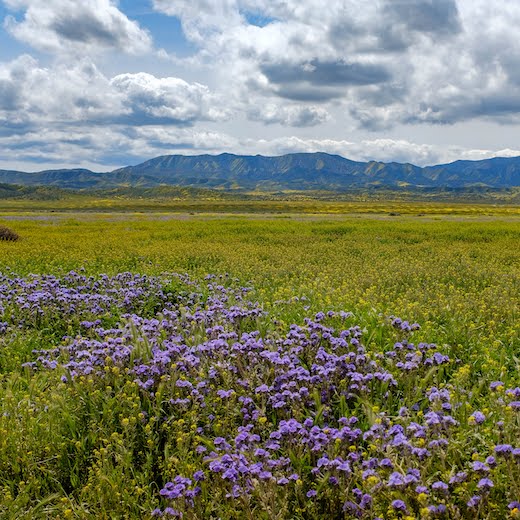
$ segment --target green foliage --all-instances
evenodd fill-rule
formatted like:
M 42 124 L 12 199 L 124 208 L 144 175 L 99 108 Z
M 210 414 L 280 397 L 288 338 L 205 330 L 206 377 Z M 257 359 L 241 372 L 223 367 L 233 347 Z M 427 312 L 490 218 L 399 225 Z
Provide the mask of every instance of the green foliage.
M 456 412 L 459 419 L 466 418 L 475 410 L 487 408 L 492 422 L 505 408 L 484 391 L 490 380 L 502 380 L 508 387 L 520 386 L 518 321 L 520 297 L 520 227 L 516 215 L 503 213 L 501 218 L 487 219 L 476 209 L 465 208 L 470 217 L 436 217 L 429 206 L 396 206 L 396 212 L 413 214 L 429 212 L 425 217 L 293 216 L 262 218 L 224 216 L 220 218 L 107 214 L 37 215 L 13 215 L 24 240 L 15 245 L 0 241 L 0 272 L 35 273 L 62 273 L 85 266 L 87 274 L 114 273 L 128 270 L 141 273 L 186 272 L 199 279 L 209 273 L 225 273 L 255 287 L 252 296 L 266 308 L 281 330 L 320 310 L 348 310 L 367 331 L 366 347 L 372 354 L 382 353 L 394 340 L 383 326 L 386 315 L 397 315 L 422 325 L 418 340 L 437 342 L 457 362 L 446 368 L 424 371 L 418 384 L 403 385 L 402 394 L 386 402 L 381 395 L 358 404 L 363 420 L 376 422 L 378 406 L 396 411 L 403 402 L 413 402 L 432 385 L 453 384 L 468 390 L 467 407 Z M 0 517 L 10 519 L 125 519 L 147 518 L 159 501 L 158 492 L 166 479 L 192 470 L 198 415 L 191 413 L 172 415 L 171 420 L 161 423 L 173 384 L 165 382 L 153 401 L 117 367 L 108 367 L 105 380 L 83 376 L 70 384 L 62 384 L 59 372 L 29 372 L 21 364 L 34 358 L 33 351 L 60 345 L 64 334 L 75 335 L 80 325 L 57 314 L 49 321 L 39 321 L 7 342 L 0 333 Z M 204 500 L 223 518 L 285 518 L 318 518 L 302 492 L 295 492 L 291 502 L 269 502 L 274 495 L 266 488 L 255 509 L 243 503 L 244 517 L 226 508 L 222 490 L 210 483 L 204 487 Z M 456 441 L 450 457 L 470 457 L 497 442 L 497 433 L 492 425 L 482 430 L 481 443 Z M 186 288 L 173 280 L 163 290 L 172 303 Z M 217 433 L 237 421 L 236 410 L 230 408 L 222 425 L 214 425 Z M 158 311 L 158 301 L 143 301 L 142 314 L 152 316 Z M 302 452 L 289 454 L 303 469 L 310 464 Z M 431 468 L 433 474 L 449 473 L 450 459 L 444 467 Z M 212 518 L 203 508 L 187 518 Z M 105 327 L 115 324 L 120 316 L 105 316 Z M 145 359 L 150 345 L 140 344 L 139 356 Z M 265 332 L 272 325 L 262 321 L 254 326 Z M 341 414 L 347 410 L 346 402 L 335 403 Z M 444 206 L 444 215 L 453 209 Z

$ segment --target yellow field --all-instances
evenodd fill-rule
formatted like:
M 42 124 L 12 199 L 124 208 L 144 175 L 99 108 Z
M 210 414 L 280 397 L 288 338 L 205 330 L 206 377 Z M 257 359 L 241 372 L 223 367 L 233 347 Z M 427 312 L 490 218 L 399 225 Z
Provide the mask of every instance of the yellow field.
M 368 219 L 360 216 L 235 216 L 168 214 L 29 214 L 0 221 L 15 228 L 24 239 L 16 243 L 1 243 L 0 271 L 8 267 L 19 273 L 61 273 L 84 266 L 89 273 L 130 271 L 155 274 L 166 271 L 189 273 L 193 275 L 228 273 L 242 281 L 252 281 L 263 303 L 283 313 L 283 302 L 295 296 L 307 296 L 312 309 L 330 308 L 379 312 L 399 315 L 422 323 L 430 337 L 453 344 L 464 343 L 468 349 L 473 342 L 510 342 L 518 312 L 520 249 L 520 221 L 515 218 L 463 217 L 389 217 L 385 213 Z
M 19 242 L 0 242 L 0 289 L 5 299 L 0 304 L 0 369 L 2 380 L 0 418 L 0 516 L 7 518 L 150 518 L 154 508 L 176 507 L 189 519 L 222 518 L 288 519 L 349 518 L 342 508 L 352 484 L 373 495 L 374 507 L 362 517 L 404 518 L 391 509 L 395 500 L 404 500 L 415 518 L 430 518 L 427 505 L 448 507 L 450 517 L 491 519 L 506 517 L 516 493 L 518 464 L 506 458 L 489 473 L 495 485 L 490 493 L 472 464 L 493 454 L 496 445 L 517 442 L 520 429 L 514 387 L 519 387 L 520 221 L 515 207 L 435 206 L 386 206 L 382 209 L 345 205 L 334 215 L 334 204 L 292 213 L 272 214 L 257 206 L 255 214 L 218 214 L 219 208 L 203 213 L 69 212 L 3 211 L 0 222 L 20 234 Z M 369 359 L 382 360 L 400 334 L 392 331 L 391 315 L 422 326 L 412 337 L 416 345 L 434 343 L 447 361 L 437 367 L 421 366 L 416 371 L 404 372 L 390 359 L 383 364 L 398 379 L 395 391 L 360 395 L 347 401 L 338 393 L 349 377 L 339 375 L 328 404 L 321 406 L 319 383 L 306 406 L 295 404 L 289 409 L 272 409 L 251 390 L 274 376 L 270 365 L 253 364 L 244 377 L 251 378 L 251 389 L 232 371 L 226 372 L 226 357 L 201 361 L 201 369 L 180 373 L 173 362 L 150 393 L 136 384 L 131 365 L 110 358 L 110 337 L 118 331 L 121 309 L 99 312 L 99 324 L 108 329 L 106 340 L 81 324 L 96 317 L 95 312 L 78 307 L 77 316 L 56 311 L 52 290 L 35 294 L 31 273 L 59 276 L 55 287 L 82 286 L 81 276 L 115 275 L 126 271 L 154 276 L 163 273 L 187 273 L 198 282 L 203 313 L 214 288 L 206 288 L 205 275 L 214 274 L 228 287 L 252 286 L 247 296 L 269 315 L 250 323 L 266 341 L 283 336 L 291 327 L 320 312 L 352 311 L 352 323 L 360 326 Z M 301 422 L 310 417 L 325 433 L 340 417 L 355 415 L 363 432 L 376 425 L 423 423 L 433 409 L 442 418 L 450 405 L 457 424 L 449 431 L 407 440 L 418 450 L 441 435 L 447 445 L 434 450 L 425 463 L 380 442 L 344 443 L 339 437 L 322 457 L 349 456 L 391 458 L 397 467 L 416 468 L 426 486 L 448 481 L 461 470 L 471 473 L 468 481 L 440 496 L 382 486 L 390 476 L 382 469 L 367 478 L 361 465 L 338 487 L 327 485 L 332 473 L 319 472 L 319 460 L 302 447 L 282 447 L 301 477 L 286 486 L 254 481 L 247 500 L 231 500 L 228 478 L 208 473 L 208 462 L 194 450 L 202 443 L 212 448 L 219 438 L 233 439 L 244 420 L 237 402 L 231 396 L 253 396 L 261 416 L 253 429 L 265 440 L 289 417 Z M 106 342 L 102 374 L 72 376 L 65 364 L 53 370 L 23 368 L 24 363 L 35 363 L 36 351 L 66 347 L 77 336 Z M 222 371 L 222 380 L 207 397 L 209 408 L 174 408 L 171 399 L 185 396 L 175 381 L 211 381 L 216 367 Z M 165 499 L 158 490 L 178 476 L 191 477 L 197 469 L 210 475 L 193 507 L 179 499 Z M 192 317 L 183 326 L 189 346 L 206 342 L 210 333 Z M 152 290 L 133 312 L 155 317 L 157 301 Z M 10 297 L 8 286 L 31 295 L 25 306 Z M 183 284 L 168 281 L 164 289 L 174 300 Z M 478 514 L 468 504 L 476 493 L 485 502 Z M 452 403 L 431 400 L 438 388 L 447 394 Z M 133 338 L 129 343 L 143 357 L 143 344 Z M 240 335 L 244 329 L 223 320 L 223 327 L 235 327 Z M 190 304 L 183 300 L 180 315 L 187 314 Z M 409 354 L 426 360 L 418 349 Z M 71 354 L 66 352 L 60 362 L 67 363 Z M 75 300 L 62 307 L 69 313 Z M 253 448 L 245 455 L 256 461 Z M 65 276 L 72 269 L 81 275 Z M 400 407 L 410 410 L 401 417 Z M 39 278 L 37 284 L 53 283 Z

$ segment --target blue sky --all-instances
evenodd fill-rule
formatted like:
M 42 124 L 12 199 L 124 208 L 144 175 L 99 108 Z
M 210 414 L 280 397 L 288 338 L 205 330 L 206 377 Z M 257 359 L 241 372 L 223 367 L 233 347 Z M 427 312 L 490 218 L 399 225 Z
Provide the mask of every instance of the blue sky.
M 33 51 L 29 45 L 17 40 L 9 35 L 7 31 L 0 29 L 0 60 L 5 61 L 11 59 L 15 56 L 19 55 L 23 53 L 28 53 Z M 0 19 L 3 20 L 10 14 L 10 11 L 6 9 L 5 5 L 0 2 Z
M 0 0 L 0 168 L 36 170 L 45 168 L 79 166 L 101 171 L 170 153 L 196 154 L 225 152 L 274 155 L 303 151 L 325 151 L 358 160 L 402 161 L 423 165 L 455 160 L 520 155 L 520 42 L 517 35 L 520 18 L 520 3 L 516 0 L 379 0 L 328 0 L 326 10 L 320 0 L 29 0 Z
M 149 31 L 153 36 L 155 46 L 182 57 L 192 55 L 196 52 L 196 48 L 186 39 L 182 30 L 181 20 L 175 16 L 167 16 L 153 9 L 152 3 L 148 0 L 120 0 L 119 7 L 128 17 L 138 22 L 140 26 Z

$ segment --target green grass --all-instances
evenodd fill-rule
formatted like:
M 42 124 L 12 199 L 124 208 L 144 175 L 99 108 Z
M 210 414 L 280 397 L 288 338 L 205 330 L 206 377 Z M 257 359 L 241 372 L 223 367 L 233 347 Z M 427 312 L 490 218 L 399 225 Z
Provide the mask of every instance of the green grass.
M 165 272 L 188 273 L 195 278 L 224 273 L 254 287 L 253 298 L 259 301 L 280 329 L 324 309 L 353 311 L 356 321 L 368 330 L 372 349 L 384 349 L 390 341 L 381 325 L 385 316 L 395 315 L 422 325 L 418 339 L 439 344 L 457 363 L 440 383 L 455 382 L 474 392 L 468 407 L 489 406 L 482 381 L 502 380 L 509 386 L 519 385 L 520 221 L 517 208 L 467 205 L 364 203 L 275 202 L 253 203 L 168 204 L 160 210 L 208 212 L 203 215 L 169 214 L 78 213 L 78 207 L 57 206 L 74 214 L 27 212 L 28 205 L 4 204 L 0 224 L 9 226 L 22 237 L 17 243 L 0 242 L 0 272 L 58 274 L 82 268 L 89 274 L 131 272 L 155 275 Z M 64 385 L 56 372 L 31 373 L 20 365 L 34 358 L 33 350 L 58 346 L 64 333 L 76 334 L 76 326 L 55 316 L 55 320 L 0 340 L 1 411 L 0 422 L 0 517 L 5 518 L 146 518 L 158 502 L 157 474 L 172 475 L 184 456 L 181 447 L 165 456 L 161 431 L 153 425 L 122 427 L 124 417 L 134 421 L 144 409 L 151 417 L 161 416 L 153 402 L 144 401 L 136 386 L 115 374 L 111 383 L 85 379 L 71 386 Z M 174 438 L 187 434 L 180 416 L 168 426 L 168 435 Z M 136 212 L 149 206 L 127 205 L 105 201 L 100 206 Z M 252 207 L 257 215 L 214 215 L 222 211 L 246 211 Z M 479 447 L 459 445 L 460 453 Z M 491 430 L 482 442 L 490 444 Z M 422 392 L 432 382 L 425 378 Z M 390 217 L 389 211 L 404 215 Z
M 123 189 L 113 192 L 68 192 L 61 189 L 54 199 L 44 195 L 33 199 L 21 197 L 2 198 L 0 193 L 0 213 L 41 212 L 49 213 L 100 212 L 146 213 L 203 214 L 281 214 L 333 215 L 364 214 L 382 215 L 387 214 L 425 216 L 431 215 L 502 216 L 520 216 L 519 192 L 516 188 L 505 192 L 498 191 L 485 194 L 438 192 L 420 194 L 415 192 L 354 192 L 342 194 L 332 194 L 328 192 L 292 192 L 271 194 L 265 193 L 236 194 L 228 192 L 198 190 L 187 188 L 163 187 L 140 191 L 132 188 L 128 193 Z
M 434 339 L 454 343 L 466 342 L 475 336 L 481 341 L 494 335 L 497 330 L 510 333 L 517 315 L 519 284 L 518 278 L 520 225 L 518 220 L 429 219 L 393 217 L 383 219 L 351 218 L 332 219 L 323 217 L 310 219 L 288 218 L 179 218 L 142 216 L 125 217 L 106 213 L 93 216 L 78 215 L 67 217 L 4 221 L 22 236 L 21 242 L 1 243 L 0 270 L 12 269 L 18 273 L 61 273 L 83 267 L 91 274 L 127 271 L 155 274 L 167 271 L 186 272 L 199 277 L 209 273 L 228 273 L 244 281 L 251 280 L 265 305 L 283 314 L 283 304 L 276 302 L 303 295 L 309 298 L 313 310 L 331 305 L 336 308 L 373 310 L 390 314 L 406 314 L 407 318 L 431 327 Z

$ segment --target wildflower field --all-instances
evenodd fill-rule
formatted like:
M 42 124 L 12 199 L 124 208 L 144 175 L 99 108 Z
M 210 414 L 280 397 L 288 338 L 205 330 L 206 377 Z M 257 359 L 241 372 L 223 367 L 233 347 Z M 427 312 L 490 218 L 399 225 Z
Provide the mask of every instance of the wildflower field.
M 247 215 L 4 213 L 0 225 L 13 228 L 21 239 L 0 242 L 0 518 L 136 519 L 145 518 L 223 519 L 485 519 L 520 518 L 520 220 L 517 209 L 455 215 L 451 209 L 418 216 L 408 208 L 399 216 L 267 214 Z

